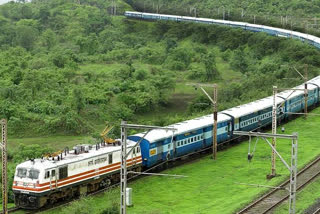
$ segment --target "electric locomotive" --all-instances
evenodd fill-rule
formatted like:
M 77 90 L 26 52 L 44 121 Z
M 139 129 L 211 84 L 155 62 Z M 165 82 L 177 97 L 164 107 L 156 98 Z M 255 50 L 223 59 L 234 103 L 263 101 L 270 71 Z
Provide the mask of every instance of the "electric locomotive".
M 32 159 L 17 165 L 12 189 L 14 193 L 16 206 L 29 209 L 37 209 L 49 204 L 53 204 L 62 199 L 68 199 L 96 191 L 119 181 L 120 159 L 120 146 L 112 144 L 99 143 L 95 145 L 83 145 L 75 146 L 72 150 L 66 149 L 56 156 L 52 157 L 37 159 Z M 127 166 L 133 171 L 141 171 L 142 163 L 140 147 L 135 147 L 129 155 L 127 161 Z M 128 151 L 137 143 L 127 140 Z

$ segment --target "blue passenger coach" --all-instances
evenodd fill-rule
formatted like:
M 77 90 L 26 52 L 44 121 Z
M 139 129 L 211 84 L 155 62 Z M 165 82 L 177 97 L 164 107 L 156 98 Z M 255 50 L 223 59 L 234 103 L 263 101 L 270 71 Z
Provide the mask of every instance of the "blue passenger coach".
M 190 120 L 170 125 L 168 127 L 177 129 L 175 132 L 162 130 L 152 130 L 145 136 L 140 145 L 142 153 L 143 165 L 149 167 L 166 160 L 183 156 L 184 155 L 201 150 L 212 145 L 213 137 L 212 139 L 213 119 L 212 114 Z M 223 114 L 218 114 L 217 137 L 217 142 L 220 143 L 225 141 L 231 138 L 233 130 L 232 119 L 230 116 Z M 140 134 L 129 136 L 128 139 L 138 142 L 145 133 L 140 133 Z
M 250 31 L 255 32 L 264 32 L 270 35 L 283 37 L 290 38 L 298 39 L 304 42 L 306 42 L 320 49 L 320 38 L 307 34 L 289 30 L 261 25 L 247 23 L 245 22 L 238 22 L 225 20 L 221 20 L 204 18 L 200 18 L 184 16 L 168 15 L 164 14 L 160 14 L 146 13 L 126 11 L 125 14 L 126 17 L 143 19 L 150 20 L 169 20 L 176 21 L 191 22 L 209 24 L 223 25 L 226 26 L 240 28 Z

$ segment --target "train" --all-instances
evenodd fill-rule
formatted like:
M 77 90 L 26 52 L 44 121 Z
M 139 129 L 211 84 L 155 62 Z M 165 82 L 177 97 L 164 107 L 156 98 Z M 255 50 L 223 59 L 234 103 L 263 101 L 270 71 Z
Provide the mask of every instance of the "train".
M 38 209 L 49 204 L 54 204 L 58 201 L 71 199 L 78 196 L 87 194 L 109 186 L 119 181 L 120 159 L 121 146 L 119 140 L 111 144 L 103 142 L 92 145 L 77 145 L 70 150 L 67 148 L 55 155 L 29 160 L 17 165 L 12 188 L 16 206 L 27 209 Z M 195 119 L 184 121 L 167 126 L 176 131 L 154 130 L 147 133 L 139 133 L 128 137 L 127 143 L 129 154 L 127 161 L 128 168 L 132 171 L 140 172 L 167 161 L 178 159 L 183 156 L 212 147 L 213 138 L 212 134 L 213 126 L 213 115 L 209 114 Z M 217 143 L 221 144 L 234 139 L 233 131 L 250 131 L 270 125 L 272 120 L 273 97 L 271 96 L 250 103 L 227 109 L 218 113 L 217 134 Z M 291 119 L 291 114 L 305 110 L 305 94 L 303 90 L 293 90 L 297 89 L 305 89 L 305 83 L 290 90 L 284 91 L 276 95 L 277 113 L 278 122 Z M 132 12 L 125 12 L 126 17 L 153 19 L 173 20 L 174 21 L 193 20 L 197 22 L 204 21 L 218 22 L 219 20 L 204 19 L 188 17 Z M 307 90 L 307 108 L 317 107 L 320 102 L 320 75 L 306 82 Z M 220 22 L 231 26 L 232 24 L 242 26 L 242 28 L 261 32 L 262 28 L 271 29 L 268 27 L 259 25 L 259 29 L 246 23 L 233 22 L 220 20 Z M 305 40 L 312 39 L 313 43 L 308 40 L 311 45 L 319 44 L 319 39 L 310 35 L 298 34 Z M 271 35 L 285 34 L 288 30 L 277 29 Z M 296 38 L 292 31 L 289 38 Z M 141 142 L 138 146 L 132 149 L 137 142 Z
M 165 21 L 184 22 L 192 22 L 196 23 L 209 24 L 218 25 L 236 28 L 240 28 L 244 30 L 255 32 L 263 32 L 273 36 L 297 39 L 301 41 L 312 45 L 319 49 L 320 49 L 320 38 L 312 35 L 299 32 L 285 29 L 278 28 L 262 25 L 252 24 L 245 22 L 240 22 L 225 20 L 221 20 L 205 18 L 201 18 L 184 16 L 169 15 L 163 14 L 145 13 L 139 12 L 126 11 L 124 15 L 129 18 L 141 19 L 148 20 L 161 20 Z
M 17 165 L 12 188 L 14 193 L 15 205 L 18 207 L 28 209 L 38 209 L 49 204 L 54 204 L 60 200 L 66 200 L 96 191 L 109 186 L 117 182 L 120 178 L 119 172 L 120 168 L 120 164 L 121 148 L 118 140 L 116 143 L 108 144 L 104 142 L 93 145 L 79 145 L 70 150 L 66 148 L 62 152 L 52 156 L 29 160 Z M 136 143 L 128 139 L 127 144 L 128 151 L 132 151 L 128 154 L 127 164 L 129 170 L 132 171 L 140 172 L 142 168 L 142 160 L 140 147 L 133 148 Z

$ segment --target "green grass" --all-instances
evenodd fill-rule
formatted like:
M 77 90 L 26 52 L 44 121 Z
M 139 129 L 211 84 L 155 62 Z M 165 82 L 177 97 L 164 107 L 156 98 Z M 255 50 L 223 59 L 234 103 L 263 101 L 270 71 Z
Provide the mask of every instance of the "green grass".
M 161 214 L 168 213 L 233 213 L 269 189 L 252 187 L 238 184 L 242 183 L 272 185 L 276 185 L 284 180 L 288 177 L 289 173 L 282 163 L 277 158 L 277 173 L 279 176 L 271 180 L 266 180 L 266 174 L 270 173 L 270 158 L 271 150 L 267 144 L 261 140 L 259 140 L 254 158 L 251 162 L 247 162 L 248 143 L 244 142 L 222 151 L 218 152 L 218 160 L 214 161 L 208 156 L 188 164 L 165 171 L 163 173 L 184 175 L 189 177 L 180 179 L 169 177 L 163 177 L 155 176 L 142 178 L 128 185 L 133 188 L 133 199 L 134 207 L 128 208 L 128 213 L 133 214 L 137 214 L 142 213 L 146 214 L 157 213 Z M 287 135 L 295 132 L 299 132 L 298 166 L 300 168 L 317 156 L 320 152 L 318 148 L 320 134 L 318 131 L 318 126 L 320 118 L 310 116 L 306 122 L 303 118 L 299 118 L 285 125 Z M 45 213 L 76 213 L 79 207 L 83 210 L 85 206 L 90 208 L 90 213 L 99 213 L 105 208 L 119 201 L 119 188 L 110 192 L 104 193 L 94 197 L 90 197 L 65 208 L 51 211 Z M 288 140 L 277 140 L 277 148 L 281 155 L 288 161 L 290 160 L 291 150 L 291 142 Z M 320 109 L 316 109 L 313 113 L 319 113 Z M 299 197 L 297 204 L 299 206 Z

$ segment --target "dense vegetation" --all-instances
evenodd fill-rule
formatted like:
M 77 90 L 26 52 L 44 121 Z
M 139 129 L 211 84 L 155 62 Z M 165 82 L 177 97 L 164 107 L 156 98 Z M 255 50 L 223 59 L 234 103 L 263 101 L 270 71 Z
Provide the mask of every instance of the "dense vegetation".
M 268 95 L 272 85 L 287 75 L 295 75 L 281 64 L 300 65 L 307 63 L 313 73 L 320 64 L 319 53 L 316 49 L 298 42 L 222 27 L 180 23 L 141 22 L 110 16 L 106 12 L 110 6 L 108 2 L 95 0 L 76 1 L 49 0 L 51 1 L 34 1 L 30 3 L 9 3 L 0 7 L 0 64 L 1 86 L 0 116 L 9 118 L 9 132 L 17 134 L 43 134 L 60 132 L 71 133 L 91 133 L 95 124 L 102 124 L 104 120 L 115 121 L 121 119 L 132 120 L 135 115 L 154 110 L 157 106 L 166 105 L 175 86 L 175 80 L 200 81 L 210 82 L 219 80 L 223 82 L 222 73 L 217 67 L 216 60 L 219 58 L 233 70 L 242 73 L 242 79 L 223 88 L 221 98 L 221 109 Z M 199 110 L 203 110 L 204 106 L 190 106 L 189 114 Z M 171 121 L 164 121 L 162 117 L 157 123 L 163 125 Z M 174 120 L 182 120 L 187 116 L 181 116 Z M 297 81 L 291 81 L 289 85 L 297 84 Z M 127 7 L 123 2 L 123 7 Z

